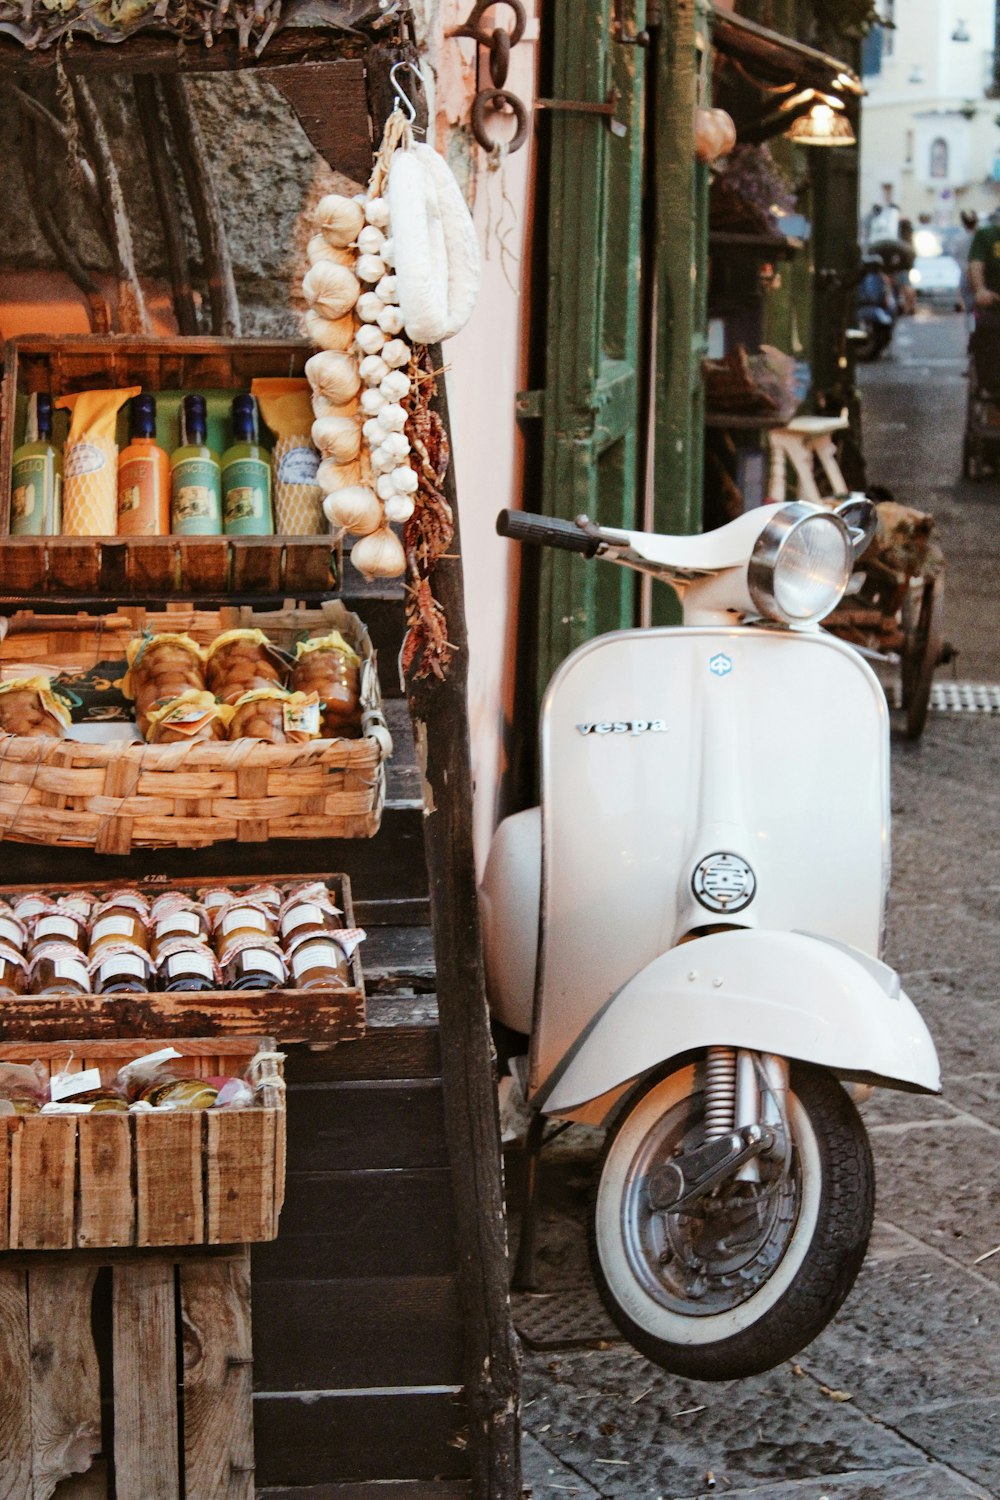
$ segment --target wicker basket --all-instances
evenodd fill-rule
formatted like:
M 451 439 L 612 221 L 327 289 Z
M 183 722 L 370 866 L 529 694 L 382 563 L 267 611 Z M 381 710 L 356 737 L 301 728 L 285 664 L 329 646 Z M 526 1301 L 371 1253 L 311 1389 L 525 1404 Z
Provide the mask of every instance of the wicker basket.
M 88 847 L 107 854 L 128 854 L 133 848 L 200 847 L 223 841 L 260 842 L 276 839 L 333 838 L 369 837 L 379 828 L 385 792 L 385 762 L 393 747 L 383 714 L 374 652 L 364 624 L 337 600 L 318 608 L 259 612 L 244 607 L 202 612 L 183 606 L 156 613 L 131 608 L 109 616 L 39 616 L 25 610 L 12 618 L 0 649 L 0 666 L 85 666 L 121 658 L 123 666 L 127 641 L 139 630 L 187 632 L 203 644 L 232 627 L 257 627 L 279 645 L 290 646 L 298 639 L 338 629 L 362 657 L 363 735 L 357 739 L 318 740 L 295 746 L 275 746 L 256 740 L 158 745 L 86 743 L 0 734 L 0 838 L 56 846 Z

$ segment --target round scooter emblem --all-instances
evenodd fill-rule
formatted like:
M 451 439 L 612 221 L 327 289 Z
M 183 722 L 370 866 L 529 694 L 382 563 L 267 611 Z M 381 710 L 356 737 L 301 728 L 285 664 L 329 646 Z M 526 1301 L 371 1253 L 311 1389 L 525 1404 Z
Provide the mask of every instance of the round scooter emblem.
M 697 900 L 710 911 L 722 914 L 738 912 L 750 904 L 756 892 L 756 880 L 753 870 L 745 860 L 730 852 L 718 851 L 704 858 L 695 869 L 692 881 L 692 889 Z

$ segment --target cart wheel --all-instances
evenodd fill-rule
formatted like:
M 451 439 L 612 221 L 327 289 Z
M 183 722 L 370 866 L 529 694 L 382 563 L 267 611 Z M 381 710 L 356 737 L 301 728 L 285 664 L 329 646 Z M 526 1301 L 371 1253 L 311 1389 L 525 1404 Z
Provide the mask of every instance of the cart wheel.
M 904 638 L 900 664 L 905 737 L 910 740 L 919 740 L 926 723 L 934 672 L 941 656 L 943 645 L 943 576 L 925 580 L 921 588 L 908 590 L 901 613 L 900 624 Z

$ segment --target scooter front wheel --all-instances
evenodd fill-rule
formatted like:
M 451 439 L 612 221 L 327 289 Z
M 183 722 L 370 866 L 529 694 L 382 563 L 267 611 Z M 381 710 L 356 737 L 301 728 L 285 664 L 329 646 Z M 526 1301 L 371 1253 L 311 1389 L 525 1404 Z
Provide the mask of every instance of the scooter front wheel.
M 591 1212 L 590 1245 L 594 1276 L 607 1309 L 628 1340 L 655 1363 L 674 1373 L 702 1380 L 734 1379 L 767 1370 L 795 1354 L 819 1334 L 843 1303 L 864 1260 L 874 1211 L 874 1172 L 867 1135 L 850 1098 L 831 1075 L 811 1067 L 793 1067 L 787 1107 L 792 1147 L 780 1162 L 760 1162 L 757 1181 L 729 1180 L 681 1212 L 656 1210 L 649 1204 L 649 1173 L 704 1143 L 703 1064 L 694 1063 L 645 1082 L 626 1103 L 607 1141 Z

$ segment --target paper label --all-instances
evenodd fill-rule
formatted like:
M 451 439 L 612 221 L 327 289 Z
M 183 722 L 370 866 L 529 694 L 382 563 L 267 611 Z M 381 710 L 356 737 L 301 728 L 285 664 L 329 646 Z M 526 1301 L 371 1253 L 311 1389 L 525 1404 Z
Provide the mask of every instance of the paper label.
M 247 929 L 264 932 L 268 932 L 269 920 L 265 914 L 254 909 L 244 907 L 234 909 L 223 916 L 221 923 L 221 931 L 223 938 L 235 930 L 242 930 Z
M 70 960 L 59 960 L 54 963 L 54 974 L 57 979 L 70 981 L 78 985 L 84 990 L 89 991 L 90 987 L 88 974 L 83 963 Z
M 89 1090 L 101 1087 L 101 1077 L 99 1068 L 93 1068 L 74 1073 L 64 1073 L 53 1075 L 50 1084 L 50 1095 L 53 1103 L 57 1103 Z
M 51 518 L 46 514 L 47 472 L 52 470 L 52 461 L 41 454 L 20 459 L 13 467 L 10 529 L 13 534 L 26 534 L 41 535 L 48 531 Z
M 299 705 L 287 703 L 283 705 L 283 715 L 284 729 L 286 733 L 299 733 L 314 737 L 319 734 L 320 724 L 320 707 L 318 702 Z
M 244 458 L 234 460 L 223 467 L 223 519 L 226 535 L 272 534 L 273 530 L 270 499 L 271 472 L 269 464 L 258 459 Z
M 242 960 L 242 969 L 247 970 L 258 970 L 269 974 L 282 981 L 285 976 L 281 960 L 277 955 L 266 950 L 250 948 L 243 951 L 240 956 Z
M 167 977 L 171 979 L 181 974 L 198 974 L 208 979 L 215 981 L 215 973 L 212 960 L 209 955 L 188 951 L 172 955 L 167 959 L 166 966 Z
M 55 916 L 47 916 L 41 918 L 37 923 L 34 934 L 34 939 L 37 944 L 43 937 L 60 936 L 75 940 L 79 933 L 79 924 L 70 918 Z
M 108 959 L 105 963 L 101 964 L 98 971 L 99 983 L 120 975 L 128 975 L 146 981 L 148 971 L 146 962 L 138 957 L 126 954 L 120 954 Z
M 200 934 L 201 924 L 196 913 L 188 911 L 179 911 L 171 915 L 163 918 L 157 923 L 154 937 L 158 940 L 170 934 L 179 933 L 194 935 Z
M 277 465 L 277 481 L 282 484 L 294 484 L 311 485 L 315 484 L 320 458 L 317 451 L 307 446 L 290 448 L 279 459 Z
M 300 927 L 308 923 L 324 927 L 324 915 L 320 906 L 309 904 L 304 904 L 295 907 L 288 911 L 281 923 L 281 934 L 284 938 Z
M 135 923 L 126 916 L 112 915 L 101 919 L 94 926 L 91 938 L 91 945 L 95 944 L 104 938 L 112 935 L 132 938 Z
M 64 476 L 68 478 L 80 476 L 100 470 L 106 464 L 108 456 L 104 450 L 96 445 L 82 440 L 64 449 Z
M 314 943 L 302 947 L 291 957 L 293 977 L 297 980 L 307 971 L 317 968 L 325 967 L 337 972 L 343 965 L 344 956 L 337 946 L 332 943 Z
M 0 918 L 0 941 L 6 941 L 19 950 L 23 941 L 23 932 L 17 924 L 6 918 Z
M 218 535 L 221 530 L 220 471 L 214 462 L 200 458 L 181 459 L 173 468 L 172 482 L 171 529 L 175 534 L 201 534 Z

